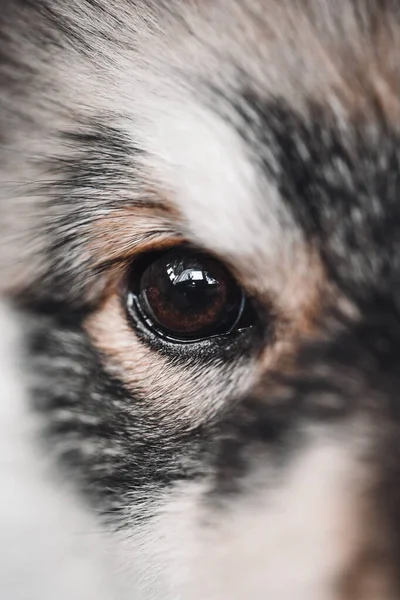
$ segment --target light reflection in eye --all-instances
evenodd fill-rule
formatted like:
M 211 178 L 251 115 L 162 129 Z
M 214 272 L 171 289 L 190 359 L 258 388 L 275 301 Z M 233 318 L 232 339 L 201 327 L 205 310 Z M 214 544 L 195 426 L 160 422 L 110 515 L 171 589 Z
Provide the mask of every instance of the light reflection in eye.
M 186 269 L 177 275 L 175 273 L 173 267 L 167 268 L 167 272 L 172 283 L 176 284 L 179 283 L 194 281 L 203 281 L 210 285 L 217 285 L 218 283 L 216 279 L 209 275 L 206 271 L 202 270 L 197 270 L 192 268 Z

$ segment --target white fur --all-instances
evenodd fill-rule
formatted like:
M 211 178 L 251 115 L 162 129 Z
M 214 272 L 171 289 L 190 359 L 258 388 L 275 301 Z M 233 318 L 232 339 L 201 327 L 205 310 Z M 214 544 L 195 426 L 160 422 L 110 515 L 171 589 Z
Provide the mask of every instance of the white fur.
M 0 599 L 8 600 L 121 600 L 111 576 L 110 558 L 106 536 L 101 532 L 100 525 L 82 508 L 65 483 L 58 481 L 55 474 L 50 475 L 49 465 L 33 443 L 33 436 L 36 425 L 27 408 L 16 363 L 16 329 L 13 316 L 0 305 L 0 478 Z
M 282 479 L 278 471 L 273 479 L 264 466 L 260 466 L 259 475 L 264 475 L 270 486 L 263 485 L 263 491 L 257 491 L 260 481 L 254 487 L 249 483 L 249 494 L 234 498 L 232 503 L 213 510 L 205 501 L 204 495 L 207 491 L 207 484 L 191 484 L 178 489 L 151 522 L 125 542 L 125 559 L 130 555 L 129 564 L 135 566 L 133 580 L 137 586 L 137 598 L 149 600 L 266 600 L 332 600 L 337 597 L 335 587 L 348 565 L 357 544 L 357 501 L 360 479 L 354 444 L 340 439 L 329 438 L 326 433 L 322 435 L 312 433 L 307 447 L 303 447 L 293 465 Z
M 144 123 L 143 129 L 132 130 L 132 139 L 137 139 L 143 132 L 141 143 L 150 156 L 150 168 L 155 179 L 183 216 L 187 234 L 207 249 L 211 249 L 226 257 L 242 260 L 250 257 L 257 260 L 257 267 L 282 259 L 283 230 L 291 225 L 291 236 L 301 236 L 300 232 L 292 222 L 292 217 L 282 204 L 276 185 L 260 177 L 255 158 L 232 124 L 199 102 L 184 94 L 177 98 L 170 92 L 162 91 L 153 96 L 146 96 L 145 106 L 138 108 Z M 279 247 L 281 257 L 276 256 Z M 294 243 L 292 237 L 287 242 Z

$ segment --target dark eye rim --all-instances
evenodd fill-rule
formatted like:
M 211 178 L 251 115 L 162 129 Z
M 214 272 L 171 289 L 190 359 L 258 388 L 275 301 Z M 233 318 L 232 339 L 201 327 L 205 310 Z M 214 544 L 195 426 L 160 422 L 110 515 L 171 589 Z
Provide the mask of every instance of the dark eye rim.
M 129 319 L 134 325 L 138 323 L 152 335 L 171 344 L 178 345 L 185 345 L 206 343 L 215 340 L 230 340 L 231 338 L 253 329 L 257 320 L 257 312 L 251 298 L 244 291 L 226 266 L 221 263 L 224 269 L 236 284 L 241 293 L 240 305 L 237 316 L 229 328 L 199 336 L 198 335 L 188 336 L 171 335 L 155 324 L 151 318 L 144 311 L 139 300 L 139 289 L 141 277 L 147 268 L 159 257 L 170 251 L 193 253 L 208 260 L 221 261 L 208 253 L 188 245 L 178 245 L 144 253 L 131 262 L 125 276 L 123 284 L 123 293 L 124 303 Z
M 134 310 L 136 314 L 149 331 L 161 338 L 171 343 L 178 344 L 186 344 L 200 343 L 215 338 L 220 338 L 227 337 L 235 333 L 239 333 L 245 329 L 250 329 L 251 326 L 244 328 L 236 328 L 244 309 L 246 301 L 245 297 L 242 297 L 240 311 L 237 318 L 232 326 L 228 330 L 224 330 L 220 332 L 212 333 L 201 336 L 176 337 L 169 335 L 159 327 L 156 326 L 153 322 L 144 312 L 135 294 L 129 293 L 127 299 L 127 307 L 129 314 L 132 314 L 132 310 Z

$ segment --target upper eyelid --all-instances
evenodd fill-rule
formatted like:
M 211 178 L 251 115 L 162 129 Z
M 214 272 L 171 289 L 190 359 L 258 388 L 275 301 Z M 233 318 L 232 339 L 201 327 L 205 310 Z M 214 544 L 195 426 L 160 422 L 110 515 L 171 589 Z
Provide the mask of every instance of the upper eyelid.
M 137 255 L 147 251 L 150 247 L 159 248 L 175 245 L 183 240 L 183 235 L 177 222 L 173 222 L 170 214 L 156 208 L 134 206 L 124 209 L 117 209 L 111 214 L 103 217 L 92 223 L 86 234 L 86 250 L 92 257 L 92 264 L 101 270 L 108 266 L 131 260 Z
M 113 268 L 130 264 L 145 254 L 157 252 L 185 244 L 183 237 L 173 236 L 166 234 L 165 235 L 149 232 L 145 239 L 136 244 L 132 245 L 131 251 L 124 254 L 118 255 L 112 258 L 105 258 L 96 262 L 95 269 L 99 272 L 105 272 Z

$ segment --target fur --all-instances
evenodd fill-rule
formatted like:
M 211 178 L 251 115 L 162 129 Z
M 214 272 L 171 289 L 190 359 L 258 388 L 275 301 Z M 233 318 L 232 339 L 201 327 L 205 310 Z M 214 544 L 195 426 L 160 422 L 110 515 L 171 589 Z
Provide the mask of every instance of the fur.
M 400 9 L 396 0 L 167 0 L 3 0 L 0 30 L 0 289 L 21 332 L 16 376 L 5 354 L 0 364 L 5 386 L 22 383 L 11 393 L 5 387 L 1 429 L 33 421 L 34 430 L 7 437 L 3 454 L 24 455 L 20 489 L 13 497 L 9 474 L 5 470 L 2 556 L 12 546 L 11 567 L 27 585 L 22 593 L 11 584 L 6 560 L 0 586 L 8 600 L 46 598 L 42 585 L 67 581 L 64 598 L 125 598 L 129 600 L 277 599 L 392 600 L 400 597 L 400 527 L 398 371 L 399 328 L 399 83 Z M 125 295 L 127 272 L 147 253 L 187 244 L 220 260 L 251 299 L 257 318 L 253 328 L 186 344 L 172 343 L 127 313 Z M 82 542 L 92 527 L 96 530 L 94 546 Z M 15 499 L 29 497 L 29 514 Z

